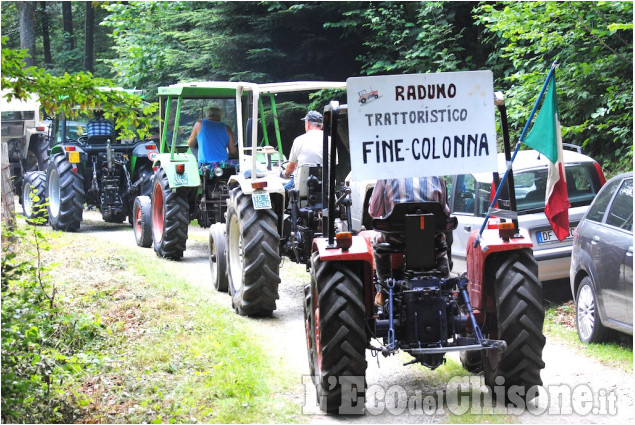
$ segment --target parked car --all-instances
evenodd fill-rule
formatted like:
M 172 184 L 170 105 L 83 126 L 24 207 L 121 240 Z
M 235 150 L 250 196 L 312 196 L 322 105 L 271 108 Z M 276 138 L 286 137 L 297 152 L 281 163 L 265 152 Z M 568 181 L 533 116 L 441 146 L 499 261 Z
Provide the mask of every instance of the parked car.
M 571 290 L 576 303 L 576 319 L 578 335 L 581 341 L 587 343 L 600 341 L 605 334 L 606 328 L 610 328 L 632 335 L 633 331 L 633 192 L 633 171 L 616 176 L 608 181 L 598 194 L 587 212 L 578 225 L 574 234 L 570 273 Z
M 533 149 L 518 152 L 513 164 L 514 184 L 516 195 L 519 226 L 528 230 L 534 245 L 533 252 L 539 266 L 539 279 L 543 281 L 568 278 L 573 232 L 596 195 L 605 182 L 604 175 L 598 163 L 591 158 L 581 153 L 567 150 L 563 151 L 568 193 L 571 206 L 569 210 L 570 236 L 560 242 L 552 230 L 544 212 L 545 206 L 545 194 L 549 160 Z M 457 175 L 447 177 L 448 187 L 448 204 L 452 214 L 457 217 L 459 224 L 453 235 L 452 254 L 455 271 L 466 270 L 465 261 L 468 238 L 472 231 L 480 229 L 494 194 L 494 185 L 491 173 Z M 499 153 L 498 158 L 500 177 L 504 173 L 506 166 L 504 155 Z M 504 193 L 498 203 L 500 208 L 505 208 L 510 204 Z

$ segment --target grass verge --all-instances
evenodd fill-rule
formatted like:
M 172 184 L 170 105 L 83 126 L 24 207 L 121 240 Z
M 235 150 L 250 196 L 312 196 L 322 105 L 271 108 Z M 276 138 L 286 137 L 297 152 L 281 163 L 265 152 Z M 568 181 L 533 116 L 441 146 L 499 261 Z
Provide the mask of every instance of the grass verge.
M 50 279 L 55 282 L 58 308 L 67 312 L 80 314 L 83 320 L 95 324 L 94 331 L 72 355 L 58 359 L 53 369 L 66 370 L 64 374 L 51 374 L 58 403 L 64 406 L 63 422 L 110 423 L 271 423 L 299 421 L 299 406 L 285 398 L 295 380 L 285 375 L 284 368 L 267 356 L 257 340 L 249 331 L 249 321 L 210 301 L 210 292 L 190 286 L 179 274 L 178 263 L 158 259 L 153 256 L 139 255 L 139 248 L 131 249 L 100 243 L 84 234 L 59 233 L 44 258 L 59 264 L 50 274 Z
M 555 306 L 548 309 L 545 314 L 544 333 L 548 338 L 553 338 L 566 345 L 573 348 L 578 352 L 601 363 L 606 366 L 614 368 L 619 368 L 627 372 L 633 373 L 633 341 L 631 336 L 618 334 L 617 332 L 610 332 L 611 339 L 603 343 L 585 344 L 580 341 L 577 334 L 575 318 L 575 305 L 572 300 L 564 304 Z

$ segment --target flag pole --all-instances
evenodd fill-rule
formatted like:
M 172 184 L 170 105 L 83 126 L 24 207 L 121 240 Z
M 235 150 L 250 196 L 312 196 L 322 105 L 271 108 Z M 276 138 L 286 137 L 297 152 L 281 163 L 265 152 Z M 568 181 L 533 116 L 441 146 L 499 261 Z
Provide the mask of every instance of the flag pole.
M 507 165 L 507 168 L 499 184 L 494 197 L 489 207 L 473 246 L 475 248 L 479 245 L 482 233 L 490 217 L 490 212 L 494 207 L 500 195 L 500 193 L 505 183 L 521 144 L 523 142 L 530 125 L 542 98 L 550 81 L 554 74 L 557 66 L 557 60 L 552 63 L 552 65 L 538 97 L 534 105 L 530 115 L 513 152 L 511 159 Z

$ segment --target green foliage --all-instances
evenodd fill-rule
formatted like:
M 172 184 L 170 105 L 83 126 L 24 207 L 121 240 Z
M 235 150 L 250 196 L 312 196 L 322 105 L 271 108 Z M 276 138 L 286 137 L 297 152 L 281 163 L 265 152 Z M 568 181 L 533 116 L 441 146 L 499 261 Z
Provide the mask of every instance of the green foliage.
M 71 2 L 73 18 L 73 36 L 75 48 L 67 51 L 67 34 L 63 33 L 61 2 L 37 2 L 35 14 L 36 50 L 35 63 L 49 74 L 59 76 L 67 72 L 72 73 L 84 71 L 85 15 L 85 2 L 79 1 Z M 94 34 L 94 45 L 95 55 L 94 76 L 106 78 L 113 78 L 111 67 L 102 65 L 101 61 L 114 57 L 115 53 L 111 48 L 111 43 L 108 37 L 111 28 L 98 25 L 108 13 L 104 8 L 105 2 L 98 2 L 93 2 L 95 19 Z M 7 47 L 16 50 L 20 48 L 19 35 L 18 11 L 16 5 L 17 1 L 2 1 L 1 5 L 2 11 L 2 36 L 8 38 Z M 52 63 L 45 63 L 43 48 L 43 23 L 46 16 L 48 20 L 48 26 Z
M 5 47 L 7 39 L 2 37 L 2 72 L 1 81 L 2 89 L 9 92 L 4 96 L 9 100 L 15 98 L 24 99 L 28 93 L 36 93 L 45 112 L 50 115 L 63 114 L 71 118 L 77 115 L 81 110 L 85 111 L 97 108 L 104 108 L 106 118 L 116 118 L 115 128 L 120 131 L 119 138 L 130 138 L 135 136 L 135 131 L 140 138 L 149 137 L 153 118 L 158 108 L 158 104 L 144 104 L 139 96 L 119 90 L 103 90 L 116 85 L 111 80 L 95 77 L 90 73 L 79 72 L 71 75 L 66 73 L 61 76 L 52 76 L 39 67 L 25 67 L 24 62 L 26 51 L 14 50 Z
M 82 313 L 59 308 L 56 302 L 57 286 L 47 278 L 52 266 L 43 264 L 41 254 L 51 248 L 49 242 L 36 226 L 17 227 L 14 233 L 4 235 L 7 240 L 20 240 L 4 246 L 1 263 L 2 286 L 2 377 L 1 400 L 2 422 L 38 423 L 69 422 L 69 408 L 60 389 L 63 380 L 72 380 L 90 365 L 99 361 L 99 356 L 86 348 L 98 342 L 102 334 L 101 322 Z
M 603 164 L 609 175 L 632 169 L 633 34 L 632 29 L 633 4 L 629 2 L 520 2 L 516 3 L 484 3 L 475 10 L 477 20 L 484 26 L 488 41 L 494 48 L 488 63 L 501 77 L 498 82 L 507 90 L 508 109 L 513 130 L 518 131 L 524 126 L 530 109 L 538 94 L 550 65 L 554 60 L 558 60 L 557 78 L 558 98 L 564 141 L 579 145 Z
M 115 68 L 120 79 L 132 85 L 145 87 L 171 84 L 177 81 L 208 80 L 250 81 L 257 82 L 288 81 L 308 79 L 325 80 L 342 80 L 358 72 L 353 53 L 360 44 L 361 34 L 343 38 L 338 30 L 325 28 L 323 23 L 340 19 L 342 11 L 352 8 L 355 3 L 343 2 L 330 3 L 316 2 L 130 2 L 123 4 L 110 4 L 106 7 L 111 14 L 102 24 L 113 28 L 114 47 L 120 57 L 108 63 Z
M 470 22 L 464 23 L 466 5 L 449 2 L 377 2 L 379 3 L 360 4 L 359 8 L 345 12 L 346 19 L 334 22 L 327 23 L 326 27 L 351 32 L 362 30 L 370 35 L 364 41 L 365 52 L 357 56 L 357 61 L 361 63 L 363 72 L 368 75 L 398 73 L 416 73 L 454 71 L 473 69 L 479 63 L 472 57 L 477 45 Z

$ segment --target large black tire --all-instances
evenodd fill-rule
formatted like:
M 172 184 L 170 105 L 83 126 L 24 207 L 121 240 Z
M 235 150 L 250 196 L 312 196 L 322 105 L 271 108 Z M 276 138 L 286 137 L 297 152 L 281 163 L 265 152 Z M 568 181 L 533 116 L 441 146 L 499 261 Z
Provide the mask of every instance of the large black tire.
M 135 198 L 133 209 L 133 231 L 137 245 L 144 248 L 149 248 L 152 244 L 152 206 L 150 196 L 139 196 Z
M 209 238 L 209 254 L 210 270 L 213 283 L 215 289 L 220 292 L 228 292 L 227 262 L 226 257 L 226 238 L 224 232 L 224 225 L 220 223 L 216 223 L 210 227 Z
M 269 209 L 255 210 L 253 206 L 251 196 L 244 194 L 238 186 L 231 191 L 227 213 L 226 233 L 227 237 L 227 258 L 229 286 L 229 291 L 232 298 L 232 306 L 239 315 L 248 315 L 269 316 L 276 308 L 276 301 L 278 297 L 278 286 L 280 282 L 279 269 L 281 258 L 279 254 L 279 236 L 277 230 L 277 216 L 274 211 Z
M 576 327 L 580 341 L 584 343 L 590 343 L 601 342 L 606 338 L 607 330 L 601 322 L 598 309 L 597 298 L 592 279 L 586 275 L 581 282 L 576 295 Z
M 47 172 L 47 180 L 48 210 L 49 221 L 53 229 L 65 231 L 78 231 L 82 218 L 85 195 L 84 188 L 84 180 L 81 172 L 73 172 L 73 166 L 68 160 L 65 154 L 61 153 L 53 156 L 50 161 Z
M 186 243 L 188 235 L 189 217 L 189 207 L 187 193 L 181 189 L 174 192 L 171 190 L 167 176 L 163 169 L 159 168 L 156 172 L 154 179 L 152 194 L 152 230 L 154 249 L 158 256 L 175 260 L 182 258 L 184 252 L 186 248 Z
M 35 171 L 26 173 L 24 177 L 22 189 L 22 204 L 23 214 L 27 223 L 34 225 L 42 225 L 46 224 L 48 220 L 46 202 L 46 171 Z
M 491 388 L 502 385 L 506 388 L 513 386 L 523 387 L 526 395 L 531 386 L 542 385 L 540 371 L 546 366 L 541 356 L 546 340 L 542 332 L 544 319 L 544 310 L 542 306 L 542 285 L 538 277 L 538 267 L 531 250 L 518 250 L 503 254 L 491 264 L 495 265 L 494 278 L 494 291 L 496 302 L 496 320 L 491 322 L 497 328 L 486 331 L 489 337 L 505 340 L 508 348 L 501 353 L 495 350 L 483 350 L 483 368 L 486 384 Z M 504 382 L 496 381 L 497 376 L 504 378 Z
M 42 171 L 46 172 L 49 162 L 49 140 L 48 136 L 41 134 L 37 134 L 32 136 L 30 140 L 26 158 L 22 160 L 22 167 L 25 173 L 36 171 Z M 24 180 L 25 176 L 16 176 L 14 183 L 16 193 L 18 194 L 20 205 L 24 202 L 23 196 L 24 192 Z
M 364 275 L 359 263 L 330 261 L 322 262 L 315 253 L 312 258 L 310 291 L 305 298 L 305 327 L 307 331 L 307 344 L 310 369 L 316 385 L 318 402 L 322 411 L 332 414 L 360 414 L 364 413 L 365 397 L 365 374 L 367 366 L 365 351 L 368 342 L 365 330 L 365 311 L 363 299 L 363 283 L 360 276 Z M 342 400 L 343 388 L 346 399 Z

